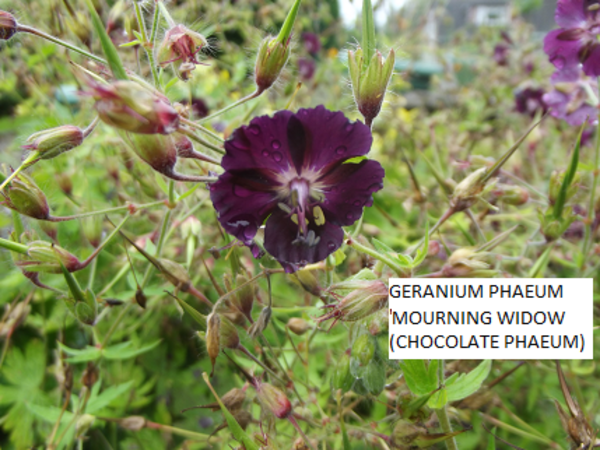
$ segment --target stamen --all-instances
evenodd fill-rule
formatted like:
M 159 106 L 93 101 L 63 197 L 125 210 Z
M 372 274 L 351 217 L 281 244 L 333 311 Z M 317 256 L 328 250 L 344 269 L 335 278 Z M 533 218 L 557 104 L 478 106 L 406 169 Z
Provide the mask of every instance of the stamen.
M 292 213 L 292 209 L 287 205 L 285 203 L 281 203 L 281 202 L 276 205 L 282 210 L 288 214 L 290 214 Z
M 320 206 L 315 206 L 313 209 L 313 214 L 316 226 L 321 226 L 325 224 L 325 217 L 323 212 Z

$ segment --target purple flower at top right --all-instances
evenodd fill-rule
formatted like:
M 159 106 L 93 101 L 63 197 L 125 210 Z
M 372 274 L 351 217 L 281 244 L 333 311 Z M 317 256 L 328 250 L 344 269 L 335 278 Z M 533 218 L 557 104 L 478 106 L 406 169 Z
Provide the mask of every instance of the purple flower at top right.
M 600 76 L 600 43 L 597 38 L 600 33 L 600 0 L 558 0 L 555 15 L 555 21 L 561 28 L 552 31 L 544 38 L 544 50 L 548 55 L 551 62 L 560 70 L 574 68 L 581 64 L 585 74 L 589 76 Z

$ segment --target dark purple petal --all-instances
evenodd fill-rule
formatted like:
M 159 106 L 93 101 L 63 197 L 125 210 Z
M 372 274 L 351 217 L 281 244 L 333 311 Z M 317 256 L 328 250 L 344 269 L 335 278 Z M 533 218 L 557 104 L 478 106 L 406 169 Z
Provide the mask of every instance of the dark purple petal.
M 305 49 L 313 56 L 319 52 L 321 48 L 321 43 L 319 37 L 313 33 L 306 32 L 302 34 L 302 41 L 303 39 Z
M 592 77 L 596 77 L 600 76 L 600 44 L 594 42 L 587 50 L 585 59 L 583 62 L 583 70 L 585 74 Z
M 266 189 L 251 189 L 249 184 L 258 182 L 226 172 L 220 176 L 218 180 L 210 186 L 210 196 L 218 215 L 219 221 L 226 231 L 236 237 L 247 245 L 252 245 L 252 241 L 258 229 L 277 204 L 277 199 L 274 193 Z
M 563 40 L 558 37 L 565 31 L 561 29 L 550 31 L 544 40 L 544 50 L 546 54 L 548 54 L 550 62 L 559 70 L 566 69 L 580 64 L 579 53 L 586 43 L 583 39 L 571 40 Z
M 515 93 L 515 109 L 519 112 L 534 117 L 538 111 L 545 113 L 547 109 L 547 106 L 543 100 L 544 90 L 540 88 L 527 87 L 527 88 L 519 90 Z
M 293 113 L 287 110 L 277 112 L 273 117 L 261 116 L 253 119 L 248 126 L 243 126 L 235 130 L 230 139 L 225 142 L 226 155 L 222 158 L 222 167 L 226 170 L 243 170 L 257 168 L 267 169 L 276 172 L 287 171 L 291 164 L 287 143 L 287 124 Z
M 298 174 L 302 173 L 302 168 L 304 164 L 305 157 L 310 154 L 310 148 L 312 147 L 311 134 L 307 133 L 302 122 L 295 116 L 290 116 L 287 126 L 287 139 L 290 156 Z
M 558 0 L 557 6 L 555 12 L 555 21 L 560 27 L 567 28 L 581 28 L 585 26 L 587 21 L 586 8 L 588 2 L 585 0 Z
M 371 148 L 372 140 L 370 129 L 360 121 L 352 122 L 347 119 L 342 112 L 331 112 L 321 105 L 313 109 L 300 109 L 296 115 L 303 124 L 307 139 L 312 144 L 307 148 L 308 154 L 305 158 L 305 166 L 317 169 L 336 161 L 342 161 L 353 157 L 366 155 Z
M 363 207 L 372 205 L 372 194 L 380 190 L 383 186 L 383 180 L 385 172 L 379 162 L 371 160 L 365 160 L 357 164 L 341 164 L 323 177 L 321 181 L 331 187 L 324 191 L 325 199 L 320 205 L 324 212 L 327 221 L 339 226 L 347 226 L 352 224 L 362 216 Z
M 573 95 L 562 92 L 555 89 L 543 96 L 543 99 L 550 109 L 552 116 L 564 120 L 571 125 L 576 126 L 581 126 L 589 117 L 589 122 L 593 124 L 597 121 L 598 114 L 598 110 L 594 107 L 587 103 L 583 103 L 575 109 L 571 106 Z
M 304 80 L 311 80 L 313 77 L 315 72 L 316 66 L 314 61 L 306 58 L 298 58 L 298 70 L 300 77 Z
M 344 234 L 342 228 L 326 221 L 323 226 L 317 226 L 311 215 L 308 226 L 308 233 L 312 238 L 312 243 L 305 239 L 298 239 L 298 225 L 293 222 L 287 213 L 276 209 L 266 222 L 264 246 L 267 252 L 280 262 L 287 272 L 291 272 L 304 265 L 321 261 L 340 247 L 342 243 Z M 313 242 L 318 239 L 317 243 Z

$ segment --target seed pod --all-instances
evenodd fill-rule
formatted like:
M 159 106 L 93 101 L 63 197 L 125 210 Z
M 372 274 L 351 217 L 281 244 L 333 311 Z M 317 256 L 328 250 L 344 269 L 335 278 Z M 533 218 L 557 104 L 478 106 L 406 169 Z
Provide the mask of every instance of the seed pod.
M 4 11 L 0 11 L 0 40 L 9 40 L 18 30 L 18 24 L 15 18 L 12 14 Z
M 385 307 L 388 300 L 388 293 L 387 286 L 380 280 L 354 280 L 341 283 L 331 288 L 336 289 L 354 289 L 347 295 L 328 313 L 319 318 L 319 322 L 331 319 L 339 320 L 347 322 L 357 321 L 373 314 Z
M 259 383 L 256 388 L 258 400 L 263 407 L 275 415 L 276 418 L 283 419 L 288 418 L 292 413 L 292 407 L 290 402 L 284 393 L 279 389 L 267 383 Z
M 4 198 L 4 205 L 24 215 L 40 220 L 46 220 L 50 215 L 50 209 L 45 194 L 37 185 L 31 177 L 23 173 L 19 173 L 3 190 L 1 193 Z
M 220 332 L 221 320 L 219 315 L 215 313 L 212 313 L 208 316 L 207 321 L 206 342 L 207 352 L 211 360 L 212 369 L 211 376 L 213 375 L 214 371 L 215 362 L 220 352 Z
M 289 43 L 289 39 L 283 42 L 278 38 L 266 38 L 260 43 L 255 66 L 255 82 L 257 86 L 257 91 L 262 92 L 270 88 L 277 79 L 288 60 L 290 52 Z
M 529 194 L 527 190 L 519 186 L 498 183 L 494 188 L 492 192 L 492 195 L 502 202 L 506 204 L 518 206 L 525 204 L 529 198 Z
M 286 327 L 295 334 L 299 336 L 304 335 L 309 328 L 309 325 L 307 321 L 301 318 L 290 318 L 287 323 Z
M 95 108 L 101 120 L 107 124 L 116 128 L 134 133 L 147 134 L 168 134 L 176 131 L 179 125 L 179 115 L 166 97 L 158 92 L 145 87 L 135 81 L 125 80 L 118 80 L 106 85 L 88 79 L 91 90 L 91 95 L 96 99 Z
M 139 431 L 145 427 L 146 423 L 146 419 L 141 416 L 131 416 L 118 420 L 117 423 L 124 429 L 130 431 Z
M 258 336 L 263 333 L 270 321 L 271 313 L 271 307 L 267 306 L 262 309 L 257 320 L 251 326 L 248 331 L 248 333 L 254 340 Z
M 234 301 L 237 307 L 245 316 L 251 320 L 251 314 L 253 306 L 255 294 L 255 288 L 254 284 L 247 284 L 238 291 Z M 248 279 L 245 275 L 238 274 L 236 278 L 236 286 L 241 286 L 247 283 Z
M 78 127 L 71 125 L 66 125 L 38 132 L 33 134 L 27 139 L 28 145 L 23 146 L 24 149 L 38 152 L 41 159 L 51 159 L 61 154 L 81 145 L 84 139 L 83 131 Z
M 57 274 L 62 272 L 59 261 L 64 265 L 69 272 L 77 271 L 82 265 L 76 257 L 64 249 L 48 242 L 36 240 L 28 243 L 28 255 L 19 255 L 19 258 L 14 258 L 15 264 L 20 268 L 32 272 L 36 272 L 53 273 Z

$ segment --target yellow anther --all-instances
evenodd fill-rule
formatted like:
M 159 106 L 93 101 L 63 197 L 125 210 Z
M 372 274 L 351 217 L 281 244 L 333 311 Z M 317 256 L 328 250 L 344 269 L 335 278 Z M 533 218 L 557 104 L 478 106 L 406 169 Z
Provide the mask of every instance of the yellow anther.
M 291 214 L 291 218 L 292 222 L 294 222 L 297 226 L 299 222 L 298 221 L 298 216 L 297 214 L 293 214 L 292 216 Z
M 325 218 L 324 214 L 322 210 L 319 206 L 315 206 L 313 209 L 313 214 L 316 226 L 321 226 L 325 224 Z

